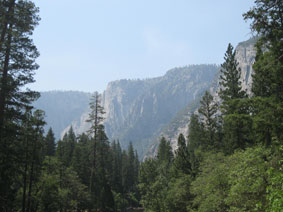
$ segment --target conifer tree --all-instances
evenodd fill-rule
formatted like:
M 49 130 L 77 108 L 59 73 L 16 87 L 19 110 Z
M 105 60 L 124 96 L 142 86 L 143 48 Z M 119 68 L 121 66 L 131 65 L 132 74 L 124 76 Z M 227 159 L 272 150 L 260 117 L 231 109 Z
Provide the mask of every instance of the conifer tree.
M 218 109 L 218 105 L 217 104 L 213 102 L 213 96 L 207 91 L 206 91 L 200 102 L 200 107 L 198 111 L 200 114 L 202 118 L 202 122 L 204 123 L 205 130 L 207 131 L 208 137 L 207 141 L 208 139 L 207 145 L 214 146 L 216 146 L 216 137 L 215 139 L 217 125 L 216 114 Z
M 98 140 L 98 131 L 100 127 L 101 129 L 101 125 L 104 118 L 103 115 L 105 113 L 103 108 L 101 105 L 101 96 L 97 93 L 99 92 L 95 92 L 92 96 L 90 102 L 90 108 L 89 119 L 87 120 L 91 125 L 89 130 L 88 131 L 89 135 L 93 138 L 91 138 L 92 142 L 92 164 L 90 180 L 90 185 L 89 187 L 90 191 L 93 191 L 93 181 L 95 173 L 96 163 L 96 152 L 97 152 L 96 148 Z
M 158 146 L 157 158 L 160 163 L 170 164 L 172 162 L 173 158 L 173 154 L 171 146 L 169 141 L 166 140 L 165 137 L 162 137 L 160 141 L 159 148 Z
M 118 193 L 122 193 L 122 151 L 118 140 L 117 142 L 114 140 L 111 145 L 112 153 L 113 156 L 112 161 L 112 172 L 111 176 L 112 178 L 111 183 L 113 186 L 114 191 Z
M 34 29 L 37 25 L 39 20 L 38 9 L 33 2 L 26 0 L 17 1 L 15 0 L 0 1 L 0 90 L 0 188 L 0 200 L 1 210 L 7 211 L 11 211 L 13 206 L 13 201 L 17 192 L 14 184 L 17 183 L 17 176 L 20 164 L 19 156 L 22 154 L 19 151 L 25 142 L 19 141 L 21 134 L 20 130 L 26 108 L 31 108 L 30 103 L 38 97 L 38 93 L 25 89 L 27 84 L 34 81 L 33 76 L 34 72 L 38 67 L 35 61 L 39 54 L 31 38 Z
M 136 179 L 135 181 L 135 155 L 133 147 L 132 142 L 130 142 L 128 147 L 128 151 L 127 153 L 128 157 L 127 164 L 127 176 L 126 183 L 127 181 L 126 190 L 129 191 L 133 191 Z
M 198 153 L 200 150 L 200 148 L 205 149 L 206 147 L 206 143 L 203 135 L 205 134 L 204 128 L 201 124 L 199 120 L 199 116 L 195 114 L 192 114 L 190 120 L 189 127 L 188 142 L 187 146 L 189 154 L 189 159 L 191 164 L 192 174 L 194 176 L 196 176 L 199 170 L 200 158 Z
M 98 208 L 100 211 L 109 212 L 113 211 L 115 207 L 114 202 L 113 194 L 112 194 L 110 182 L 111 164 L 110 149 L 109 142 L 107 136 L 104 131 L 104 127 L 103 125 L 99 125 L 99 127 L 97 131 L 97 138 L 98 140 L 96 148 L 96 163 L 94 175 L 94 181 L 92 185 L 94 190 L 95 190 L 96 196 L 94 196 L 96 203 L 95 208 Z
M 75 147 L 74 150 L 72 160 L 72 166 L 78 175 L 80 179 L 80 182 L 84 184 L 85 186 L 89 186 L 90 170 L 91 165 L 89 155 L 89 143 L 90 143 L 89 139 L 87 135 L 83 133 L 78 138 L 78 142 Z
M 51 127 L 50 129 L 49 127 L 49 129 L 45 138 L 46 154 L 48 156 L 55 156 L 55 153 L 56 147 L 54 134 Z
M 33 198 L 34 200 L 34 188 L 37 180 L 38 180 L 43 159 L 43 127 L 45 123 L 43 119 L 44 115 L 43 111 L 37 110 L 32 113 L 30 110 L 26 111 L 25 116 L 24 125 L 22 130 L 24 131 L 23 136 L 24 145 L 23 150 L 25 152 L 23 160 L 23 166 L 22 171 L 23 177 L 22 208 L 23 211 L 33 211 L 34 209 Z
M 253 141 L 251 133 L 252 129 L 252 120 L 249 114 L 248 106 L 247 108 L 245 103 L 244 105 L 244 100 L 247 96 L 246 92 L 242 90 L 240 78 L 241 74 L 241 70 L 238 66 L 238 63 L 235 57 L 236 53 L 233 49 L 232 45 L 229 44 L 224 58 L 225 62 L 221 65 L 220 86 L 221 86 L 220 90 L 219 95 L 222 100 L 222 110 L 224 117 L 224 121 L 223 126 L 224 134 L 223 143 L 222 145 L 226 154 L 231 154 L 235 149 L 240 148 L 244 148 L 254 142 Z
M 74 133 L 73 128 L 71 127 L 68 132 L 64 135 L 62 141 L 59 141 L 58 144 L 58 150 L 61 155 L 61 157 L 60 155 L 61 161 L 65 167 L 69 167 L 71 164 L 75 147 L 77 142 L 76 141 L 76 137 Z
M 0 32 L 1 36 L 0 45 L 0 74 L 0 133 L 3 134 L 4 123 L 11 119 L 17 119 L 22 112 L 20 109 L 22 109 L 30 104 L 34 99 L 38 97 L 38 93 L 30 91 L 29 89 L 23 90 L 23 88 L 26 84 L 34 82 L 33 76 L 34 70 L 38 69 L 38 65 L 35 63 L 35 59 L 39 56 L 39 54 L 30 37 L 32 35 L 33 31 L 39 20 L 38 14 L 38 9 L 33 2 L 25 0 L 26 1 L 20 1 L 10 0 L 8 1 L 1 1 L 0 6 L 4 14 L 0 20 Z
M 223 64 L 221 64 L 221 70 L 220 81 L 219 83 L 221 87 L 220 88 L 219 96 L 223 101 L 223 107 L 224 111 L 222 111 L 226 114 L 230 114 L 234 112 L 236 110 L 233 105 L 229 105 L 229 100 L 245 98 L 246 96 L 246 92 L 242 90 L 241 85 L 240 76 L 241 78 L 241 70 L 238 66 L 238 63 L 235 57 L 236 57 L 236 52 L 237 51 L 233 50 L 233 47 L 229 42 L 227 50 L 225 54 L 224 59 L 225 60 Z
M 264 97 L 275 96 L 278 100 L 282 102 L 283 98 L 283 89 L 282 85 L 283 79 L 282 69 L 283 65 L 282 59 L 283 51 L 283 43 L 282 39 L 283 35 L 282 29 L 283 25 L 283 14 L 282 9 L 283 5 L 282 1 L 274 0 L 255 0 L 255 6 L 243 15 L 245 20 L 251 20 L 251 29 L 259 38 L 256 44 L 257 52 L 256 61 L 253 67 L 254 71 L 252 89 L 253 93 L 257 96 Z
M 266 145 L 270 145 L 274 139 L 282 141 L 283 137 L 283 108 L 283 61 L 283 30 L 282 32 L 283 24 L 283 14 L 282 9 L 283 5 L 282 1 L 272 0 L 255 0 L 256 5 L 246 13 L 244 15 L 245 20 L 251 20 L 251 29 L 259 38 L 256 44 L 257 53 L 255 62 L 253 66 L 254 71 L 253 78 L 252 91 L 255 98 L 252 99 L 252 104 L 254 111 L 254 127 L 257 134 L 257 141 L 265 143 Z
M 184 134 L 180 134 L 178 138 L 178 147 L 176 151 L 175 152 L 174 164 L 178 171 L 179 171 L 185 174 L 190 174 L 191 172 L 191 166 L 189 153 L 188 149 L 186 145 L 186 141 L 184 136 L 182 135 Z

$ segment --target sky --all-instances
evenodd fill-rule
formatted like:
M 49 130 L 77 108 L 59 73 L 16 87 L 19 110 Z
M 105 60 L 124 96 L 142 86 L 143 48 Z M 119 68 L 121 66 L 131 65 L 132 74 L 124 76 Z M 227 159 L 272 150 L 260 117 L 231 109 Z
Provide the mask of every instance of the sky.
M 36 72 L 35 78 L 36 82 L 28 87 L 38 91 L 63 90 L 76 90 L 90 92 L 105 90 L 110 81 L 122 79 L 138 79 L 150 78 L 164 75 L 167 71 L 175 67 L 180 67 L 192 64 L 223 64 L 223 58 L 229 42 L 235 47 L 239 42 L 249 39 L 251 35 L 248 22 L 243 21 L 242 14 L 254 6 L 253 0 L 82 0 L 78 1 L 62 0 L 37 0 L 36 4 L 40 9 L 41 20 L 33 35 L 34 42 L 40 53 L 40 57 L 36 60 L 40 67 Z

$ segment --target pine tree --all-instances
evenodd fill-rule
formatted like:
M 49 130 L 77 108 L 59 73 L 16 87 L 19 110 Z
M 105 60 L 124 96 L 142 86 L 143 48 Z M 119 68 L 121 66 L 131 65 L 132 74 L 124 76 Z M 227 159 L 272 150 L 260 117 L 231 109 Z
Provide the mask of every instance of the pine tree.
M 224 59 L 225 60 L 223 64 L 221 64 L 221 72 L 219 85 L 221 86 L 220 89 L 219 96 L 223 101 L 222 105 L 223 103 L 224 114 L 230 114 L 234 112 L 236 110 L 233 105 L 229 105 L 229 100 L 245 98 L 247 96 L 245 91 L 242 90 L 241 85 L 240 76 L 241 78 L 241 70 L 242 69 L 238 68 L 238 63 L 235 57 L 236 56 L 236 52 L 237 51 L 233 50 L 233 46 L 229 43 L 227 50 L 225 54 Z
M 68 132 L 64 135 L 62 141 L 59 141 L 57 151 L 59 151 L 61 161 L 65 167 L 70 167 L 72 160 L 75 147 L 77 143 L 75 134 L 74 133 L 73 128 L 71 127 Z
M 104 118 L 103 115 L 105 113 L 103 108 L 101 105 L 101 96 L 97 93 L 99 92 L 95 92 L 92 96 L 90 102 L 90 111 L 89 118 L 87 121 L 91 124 L 90 128 L 88 132 L 89 134 L 92 138 L 92 164 L 90 182 L 90 184 L 89 188 L 92 193 L 93 189 L 93 181 L 95 173 L 94 174 L 96 167 L 96 151 L 97 153 L 96 147 L 98 142 L 98 131 L 100 127 L 101 129 L 101 124 Z
M 111 145 L 112 155 L 112 172 L 111 176 L 112 178 L 111 183 L 113 186 L 114 191 L 118 193 L 122 193 L 122 151 L 118 140 L 117 142 L 114 140 Z
M 97 131 L 97 138 L 98 140 L 96 148 L 96 171 L 93 176 L 95 180 L 93 184 L 92 184 L 95 191 L 96 189 L 96 196 L 93 197 L 96 199 L 96 206 L 94 206 L 100 210 L 100 211 L 109 212 L 113 211 L 115 207 L 114 202 L 113 194 L 112 194 L 110 182 L 111 165 L 110 148 L 109 142 L 107 136 L 104 131 L 104 126 L 100 125 Z
M 49 127 L 49 129 L 45 138 L 46 153 L 44 153 L 48 156 L 55 156 L 56 147 L 54 134 L 51 127 L 50 129 Z
M 218 105 L 217 104 L 213 102 L 213 96 L 207 91 L 206 91 L 200 102 L 200 106 L 201 105 L 198 111 L 201 115 L 202 119 L 202 121 L 204 124 L 205 130 L 207 131 L 208 137 L 207 141 L 208 139 L 207 145 L 216 147 L 216 133 L 217 125 L 216 114 L 218 109 Z
M 80 179 L 80 182 L 84 184 L 85 186 L 89 186 L 90 178 L 90 169 L 91 165 L 89 155 L 90 151 L 89 150 L 90 141 L 87 135 L 83 133 L 83 134 L 78 137 L 78 142 L 74 149 L 72 160 L 72 166 L 78 175 Z
M 33 82 L 33 73 L 38 67 L 35 61 L 39 54 L 30 37 L 39 20 L 38 11 L 33 2 L 29 1 L 4 0 L 6 1 L 0 1 L 0 85 L 0 188 L 0 204 L 3 210 L 7 211 L 11 211 L 13 207 L 13 201 L 17 192 L 15 185 L 18 179 L 17 177 L 20 164 L 20 150 L 26 142 L 18 140 L 21 136 L 21 126 L 26 108 L 31 108 L 30 103 L 38 97 L 38 93 L 25 89 L 27 84 Z
M 256 6 L 251 9 L 243 15 L 245 20 L 251 20 L 251 29 L 259 38 L 256 44 L 257 52 L 256 61 L 253 67 L 254 71 L 252 89 L 253 93 L 257 96 L 264 97 L 274 96 L 279 101 L 277 102 L 283 101 L 283 72 L 282 74 L 283 61 L 282 57 L 283 53 L 283 40 L 282 42 L 283 33 L 282 29 L 283 25 L 283 14 L 282 9 L 283 5 L 282 1 L 274 0 L 256 0 L 255 2 Z
M 157 158 L 160 163 L 170 164 L 172 162 L 173 158 L 173 154 L 171 146 L 169 141 L 167 141 L 163 136 L 160 141 L 159 148 L 158 146 Z
M 221 68 L 220 84 L 221 86 L 219 94 L 222 100 L 222 111 L 224 116 L 223 131 L 224 132 L 223 143 L 222 145 L 226 154 L 231 154 L 235 149 L 240 148 L 244 148 L 250 144 L 253 143 L 253 139 L 251 138 L 252 124 L 252 120 L 249 114 L 250 113 L 249 109 L 246 105 L 245 98 L 248 98 L 246 92 L 242 90 L 241 86 L 240 77 L 241 71 L 238 67 L 238 63 L 235 57 L 236 53 L 233 49 L 232 45 L 229 44 L 224 58 L 225 60 L 223 64 L 221 65 L 222 69 Z
M 182 173 L 187 174 L 191 174 L 191 166 L 189 153 L 188 149 L 186 145 L 186 141 L 184 136 L 182 135 L 184 134 L 180 134 L 178 138 L 178 147 L 176 151 L 175 150 L 174 166 L 176 167 L 177 171 L 179 171 Z
M 266 145 L 270 145 L 273 140 L 277 140 L 282 141 L 283 137 L 283 102 L 283 74 L 282 70 L 283 66 L 283 39 L 282 41 L 283 33 L 282 29 L 283 27 L 283 14 L 282 9 L 283 5 L 282 1 L 272 0 L 256 0 L 255 2 L 256 6 L 251 9 L 246 13 L 244 15 L 245 20 L 251 20 L 251 29 L 259 38 L 256 44 L 257 53 L 255 62 L 253 66 L 254 71 L 253 78 L 252 91 L 255 98 L 252 99 L 253 107 L 254 111 L 253 115 L 254 119 L 254 127 L 257 134 L 257 141 L 265 143 Z
M 135 180 L 135 172 L 134 174 L 135 168 L 135 155 L 133 147 L 132 142 L 130 142 L 128 147 L 128 151 L 127 153 L 128 157 L 127 164 L 127 172 L 126 181 L 127 183 L 125 189 L 128 191 L 132 191 L 134 190 Z
M 39 110 L 34 111 L 33 114 L 30 110 L 25 112 L 25 119 L 23 125 L 24 125 L 22 130 L 24 131 L 23 136 L 24 145 L 23 150 L 25 152 L 23 160 L 23 164 L 22 169 L 23 177 L 22 208 L 23 211 L 33 211 L 34 209 L 33 198 L 34 200 L 34 188 L 40 174 L 40 169 L 42 164 L 43 158 L 43 127 L 45 123 L 43 119 L 44 115 L 44 112 Z
M 203 135 L 205 134 L 204 128 L 202 124 L 200 123 L 198 115 L 192 114 L 190 120 L 189 127 L 188 142 L 187 146 L 189 154 L 189 158 L 191 166 L 193 176 L 196 176 L 199 170 L 200 161 L 201 159 L 199 155 L 200 149 L 206 149 L 206 143 Z
M 23 88 L 26 84 L 34 82 L 33 75 L 34 70 L 38 69 L 38 65 L 35 63 L 35 59 L 39 56 L 39 54 L 30 37 L 39 20 L 38 14 L 38 8 L 30 1 L 19 1 L 12 0 L 8 1 L 2 2 L 0 6 L 4 12 L 3 18 L 0 21 L 1 28 L 0 29 L 1 36 L 0 45 L 0 74 L 0 133 L 3 134 L 3 128 L 5 123 L 9 120 L 14 119 L 18 119 L 22 113 L 21 109 L 26 107 L 35 99 L 39 96 L 38 93 L 30 91 L 29 89 L 23 90 Z

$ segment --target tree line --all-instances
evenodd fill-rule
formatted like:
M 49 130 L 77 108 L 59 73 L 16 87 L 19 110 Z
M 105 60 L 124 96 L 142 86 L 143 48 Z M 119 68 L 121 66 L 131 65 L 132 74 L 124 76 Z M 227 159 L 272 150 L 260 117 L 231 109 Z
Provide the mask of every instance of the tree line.
M 220 101 L 218 101 L 207 91 L 202 98 L 197 112 L 191 115 L 189 126 L 189 132 L 187 136 L 179 134 L 177 150 L 173 151 L 168 140 L 161 138 L 156 158 L 148 159 L 141 164 L 138 185 L 141 195 L 141 202 L 147 212 L 184 211 L 201 211 L 205 212 L 216 211 L 271 211 L 283 211 L 283 160 L 283 58 L 283 15 L 282 11 L 283 2 L 275 0 L 255 0 L 255 6 L 243 15 L 245 20 L 251 20 L 251 29 L 257 35 L 255 63 L 253 65 L 254 74 L 253 75 L 252 94 L 248 95 L 246 91 L 242 89 L 240 78 L 241 71 L 235 56 L 236 52 L 230 43 L 224 57 L 224 62 L 221 66 L 221 73 L 219 81 L 219 93 Z
M 141 203 L 146 211 L 275 211 L 282 210 L 283 194 L 282 190 L 283 122 L 283 60 L 282 1 L 274 0 L 255 0 L 255 7 L 244 14 L 244 20 L 251 20 L 251 30 L 258 35 L 256 60 L 253 66 L 254 71 L 252 89 L 252 95 L 248 95 L 240 86 L 240 72 L 233 47 L 229 44 L 221 67 L 220 90 L 218 94 L 222 101 L 216 102 L 210 93 L 206 92 L 201 101 L 198 113 L 192 114 L 189 126 L 189 134 L 185 136 L 181 134 L 178 139 L 178 149 L 173 152 L 169 141 L 162 137 L 156 158 L 147 159 L 141 165 L 131 143 L 127 150 L 122 150 L 118 141 L 109 142 L 102 123 L 104 113 L 100 103 L 99 93 L 94 93 L 90 105 L 89 123 L 91 127 L 87 133 L 75 136 L 73 128 L 56 144 L 51 128 L 44 136 L 44 112 L 33 108 L 30 104 L 39 97 L 39 93 L 29 89 L 25 86 L 34 81 L 34 71 L 39 68 L 35 61 L 39 54 L 31 38 L 34 29 L 39 23 L 38 9 L 31 0 L 0 0 L 0 159 L 0 211 L 124 211 L 132 207 L 138 207 Z
M 39 97 L 39 93 L 28 89 L 26 85 L 34 81 L 34 73 L 39 67 L 35 61 L 39 53 L 31 38 L 34 29 L 40 20 L 38 14 L 39 10 L 31 0 L 0 0 L 0 7 L 0 145 L 0 211 L 21 211 L 25 212 L 40 211 L 124 211 L 128 208 L 139 206 L 139 194 L 137 188 L 137 183 L 139 164 L 138 156 L 130 142 L 128 150 L 122 150 L 119 141 L 114 141 L 110 143 L 102 125 L 103 115 L 99 93 L 94 93 L 90 106 L 89 120 L 91 127 L 87 134 L 75 135 L 72 127 L 62 140 L 56 142 L 51 127 L 45 136 L 43 128 L 45 124 L 44 117 L 44 111 L 33 108 L 30 104 Z

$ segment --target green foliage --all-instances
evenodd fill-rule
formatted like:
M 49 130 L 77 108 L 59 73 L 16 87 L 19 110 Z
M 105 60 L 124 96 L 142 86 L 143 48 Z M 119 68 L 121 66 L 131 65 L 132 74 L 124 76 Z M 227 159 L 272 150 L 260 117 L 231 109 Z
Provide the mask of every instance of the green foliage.
M 220 87 L 220 94 L 222 112 L 221 116 L 216 117 L 216 107 L 213 103 L 213 99 L 207 91 L 201 101 L 199 111 L 200 117 L 192 114 L 189 126 L 188 144 L 185 146 L 185 140 L 181 134 L 178 140 L 178 148 L 173 159 L 173 163 L 168 163 L 168 157 L 164 157 L 166 146 L 166 139 L 161 141 L 158 151 L 157 158 L 144 162 L 141 166 L 139 179 L 143 205 L 146 211 L 221 211 L 225 212 L 252 211 L 283 211 L 283 174 L 282 166 L 283 114 L 283 101 L 282 43 L 282 10 L 283 2 L 275 0 L 255 0 L 256 5 L 244 15 L 245 19 L 252 19 L 251 28 L 260 36 L 256 42 L 257 52 L 256 61 L 253 67 L 255 72 L 253 76 L 252 96 L 248 97 L 241 87 L 240 72 L 233 48 L 230 43 L 224 57 L 225 61 L 221 66 Z M 191 166 L 191 172 L 184 172 L 187 161 Z
M 240 79 L 241 70 L 242 69 L 238 68 L 238 63 L 235 57 L 236 53 L 234 49 L 233 51 L 233 46 L 229 43 L 226 53 L 225 52 L 224 62 L 221 66 L 220 85 L 220 90 L 219 94 L 221 98 L 223 101 L 223 105 L 225 113 L 229 113 L 234 112 L 229 110 L 229 108 L 225 108 L 225 106 L 226 102 L 232 99 L 241 98 L 247 97 L 244 91 L 242 91 Z
M 50 129 L 49 127 L 49 129 L 45 138 L 45 149 L 46 153 L 44 153 L 48 156 L 55 156 L 55 153 L 56 147 L 54 134 L 51 127 Z
M 58 210 L 62 209 L 67 210 L 74 210 L 78 208 L 83 209 L 87 209 L 90 199 L 89 195 L 87 191 L 87 187 L 81 183 L 78 177 L 76 172 L 71 168 L 62 167 L 62 163 L 56 158 L 52 157 L 47 157 L 44 162 L 43 168 L 43 172 L 39 181 L 38 185 L 40 192 L 38 195 L 40 211 L 47 211 L 51 208 Z
M 224 117 L 224 124 L 223 128 L 224 132 L 224 136 L 223 141 L 224 139 L 224 145 L 223 149 L 226 154 L 231 154 L 236 149 L 243 149 L 253 143 L 253 135 L 252 126 L 253 124 L 251 116 L 243 114 L 230 114 Z
M 39 207 L 39 211 L 43 211 L 46 212 L 51 211 L 55 211 L 60 209 L 59 185 L 59 179 L 58 175 L 50 174 L 51 170 L 47 171 L 47 170 L 41 176 L 39 181 L 38 183 L 38 187 L 40 188 L 39 192 L 37 196 Z M 50 160 L 48 164 L 50 166 L 51 166 L 51 162 Z M 49 159 L 51 160 L 55 160 L 53 158 Z M 57 168 L 56 165 L 55 167 L 51 167 L 53 168 Z M 52 161 L 53 164 L 55 162 L 53 161 Z M 49 168 L 46 167 L 48 170 Z
M 226 212 L 228 206 L 226 205 L 225 200 L 228 194 L 229 189 L 228 176 L 228 172 L 229 168 L 225 162 L 227 158 L 221 153 L 216 153 L 212 152 L 205 155 L 205 158 L 200 167 L 200 173 L 197 177 L 192 183 L 191 191 L 195 196 L 193 202 L 193 206 L 197 208 L 199 212 L 220 211 Z
M 260 106 L 259 118 L 256 120 L 262 122 L 267 129 L 262 131 L 264 135 L 260 137 L 269 145 L 271 144 L 272 136 L 281 141 L 283 137 L 282 128 L 282 122 L 283 112 L 282 108 L 283 92 L 283 71 L 282 73 L 283 62 L 282 58 L 283 52 L 283 43 L 282 39 L 283 35 L 282 29 L 283 25 L 282 20 L 282 1 L 270 0 L 257 0 L 255 3 L 255 7 L 251 9 L 246 13 L 244 15 L 245 20 L 251 19 L 251 29 L 260 37 L 256 44 L 257 50 L 257 54 L 255 63 L 253 66 L 254 72 L 252 90 L 254 94 L 259 102 L 264 102 L 264 106 Z
M 64 166 L 69 167 L 71 164 L 75 147 L 77 143 L 75 134 L 74 133 L 72 127 L 71 127 L 68 132 L 68 133 L 65 134 L 62 141 L 61 140 L 58 142 L 58 146 L 56 154 L 60 159 Z
M 205 142 L 208 149 L 210 149 L 217 146 L 216 140 L 217 122 L 216 114 L 218 110 L 218 106 L 217 103 L 213 102 L 213 96 L 207 91 L 206 91 L 200 102 L 200 106 L 198 110 L 199 114 L 201 115 L 201 119 L 204 126 L 205 132 L 206 130 Z
M 265 211 L 265 201 L 267 181 L 266 182 L 267 177 L 266 172 L 269 165 L 268 161 L 270 160 L 270 151 L 261 146 L 257 146 L 259 147 L 249 148 L 244 151 L 237 151 L 234 155 L 230 156 L 228 164 L 230 168 L 229 167 L 228 181 L 230 186 L 230 190 L 228 196 L 225 201 L 228 206 L 230 207 L 229 211 L 253 211 L 256 207 L 258 211 Z
M 180 211 L 184 212 L 187 211 L 192 208 L 191 206 L 191 202 L 194 196 L 190 193 L 191 191 L 191 184 L 192 180 L 190 175 L 183 175 L 177 178 L 173 178 L 169 184 L 169 187 L 166 198 L 166 211 Z
M 266 206 L 265 201 L 266 196 L 267 176 L 266 172 L 269 165 L 270 151 L 261 146 L 258 147 L 250 148 L 244 151 L 239 151 L 230 156 L 225 156 L 221 153 L 216 153 L 212 152 L 205 155 L 205 158 L 200 167 L 201 171 L 199 175 L 192 183 L 191 191 L 196 196 L 193 201 L 193 205 L 198 208 L 198 211 L 251 211 L 256 208 L 260 211 L 264 211 Z
M 14 207 L 16 195 L 20 187 L 21 172 L 25 165 L 23 162 L 23 152 L 25 148 L 25 140 L 23 134 L 23 124 L 25 117 L 24 113 L 32 108 L 30 105 L 32 101 L 39 97 L 38 93 L 27 89 L 26 85 L 35 81 L 33 75 L 38 66 L 35 61 L 39 54 L 31 38 L 34 29 L 39 22 L 38 9 L 32 1 L 20 1 L 10 0 L 0 2 L 0 9 L 1 13 L 0 24 L 0 189 L 0 210 L 7 211 L 12 211 Z
M 175 155 L 174 162 L 173 164 L 176 170 L 176 172 L 180 172 L 183 173 L 188 174 L 192 172 L 191 164 L 189 160 L 190 158 L 188 149 L 186 145 L 186 141 L 183 135 L 184 134 L 180 134 L 178 138 L 178 144 L 176 152 L 175 150 Z
M 276 160 L 275 166 L 269 168 L 267 171 L 268 180 L 269 184 L 267 187 L 267 194 L 266 198 L 268 206 L 266 211 L 271 212 L 275 212 L 279 211 L 281 212 L 283 209 L 283 170 L 282 166 L 283 162 L 283 145 L 279 145 L 279 153 L 277 157 L 275 157 L 275 162 Z
M 199 171 L 200 160 L 201 161 L 202 160 L 201 153 L 201 149 L 206 149 L 206 144 L 203 134 L 204 136 L 204 129 L 199 120 L 198 116 L 193 114 L 192 116 L 191 114 L 191 120 L 189 126 L 188 144 L 187 146 L 189 153 L 189 160 L 191 164 L 192 174 L 194 176 L 196 176 Z
M 171 162 L 173 158 L 173 154 L 171 146 L 169 141 L 167 141 L 163 136 L 160 141 L 159 147 L 158 148 L 157 157 L 160 163 L 164 163 L 167 164 L 171 163 Z
M 88 138 L 85 134 L 83 134 L 79 136 L 77 145 L 75 146 L 71 163 L 74 170 L 78 175 L 81 183 L 87 186 L 89 185 L 90 177 L 90 170 L 91 164 L 89 156 L 89 148 L 90 142 Z
M 141 164 L 139 172 L 139 182 L 138 186 L 142 197 L 141 200 L 141 204 L 145 207 L 147 211 L 156 211 L 155 209 L 160 212 L 159 207 L 158 200 L 156 200 L 156 193 L 158 193 L 158 191 L 156 191 L 157 185 L 154 184 L 157 180 L 158 174 L 158 170 L 157 172 L 158 165 L 157 160 L 151 159 L 147 159 Z M 160 192 L 161 194 L 161 189 Z

